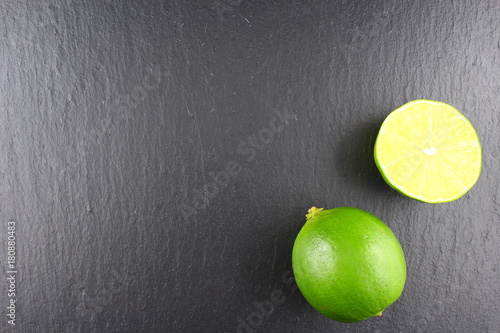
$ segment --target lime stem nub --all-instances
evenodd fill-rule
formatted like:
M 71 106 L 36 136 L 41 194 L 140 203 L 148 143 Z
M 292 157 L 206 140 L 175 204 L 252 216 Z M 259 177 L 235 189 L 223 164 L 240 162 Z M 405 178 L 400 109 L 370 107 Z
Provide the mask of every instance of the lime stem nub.
M 305 215 L 307 220 L 309 220 L 314 217 L 318 215 L 323 209 L 324 208 L 318 208 L 314 206 L 308 210 L 308 214 Z

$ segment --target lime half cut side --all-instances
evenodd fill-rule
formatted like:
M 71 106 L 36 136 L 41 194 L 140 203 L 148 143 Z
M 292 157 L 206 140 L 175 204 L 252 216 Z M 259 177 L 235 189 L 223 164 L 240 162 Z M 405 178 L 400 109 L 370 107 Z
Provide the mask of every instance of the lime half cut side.
M 386 118 L 381 127 L 375 143 L 374 154 L 376 164 L 386 182 L 392 187 L 406 196 L 428 203 L 437 203 L 453 201 L 463 196 L 477 181 L 481 171 L 482 157 L 481 145 L 477 134 L 471 122 L 455 108 L 445 103 L 428 100 L 416 100 L 408 103 L 395 110 Z

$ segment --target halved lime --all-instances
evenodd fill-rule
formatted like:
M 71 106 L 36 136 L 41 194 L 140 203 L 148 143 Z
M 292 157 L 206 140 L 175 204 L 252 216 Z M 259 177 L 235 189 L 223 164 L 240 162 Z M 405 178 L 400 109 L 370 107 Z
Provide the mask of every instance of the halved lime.
M 389 114 L 382 125 L 375 143 L 374 154 L 376 164 L 386 182 L 395 189 L 405 195 L 424 202 L 433 203 L 447 202 L 455 200 L 463 196 L 477 181 L 481 171 L 482 157 L 481 145 L 477 134 L 471 122 L 455 108 L 445 103 L 428 100 L 415 100 L 404 105 Z

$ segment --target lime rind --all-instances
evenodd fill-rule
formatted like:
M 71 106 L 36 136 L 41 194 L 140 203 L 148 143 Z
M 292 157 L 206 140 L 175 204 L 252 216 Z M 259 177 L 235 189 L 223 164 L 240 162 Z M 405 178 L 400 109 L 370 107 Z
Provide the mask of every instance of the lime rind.
M 441 203 L 453 201 L 463 196 L 472 188 L 479 178 L 481 172 L 482 162 L 482 149 L 479 138 L 475 129 L 471 122 L 461 113 L 451 105 L 441 102 L 420 99 L 409 102 L 390 113 L 383 123 L 381 127 L 375 143 L 374 155 L 376 164 L 384 180 L 394 189 L 404 195 L 423 202 L 432 203 Z M 476 155 L 473 159 L 473 163 L 469 162 L 475 172 L 466 184 L 464 184 L 461 175 L 457 175 L 455 170 L 451 169 L 447 178 L 454 178 L 461 183 L 460 190 L 454 195 L 443 196 L 430 198 L 422 193 L 416 193 L 405 188 L 406 183 L 402 183 L 394 179 L 388 169 L 389 164 L 381 162 L 380 143 L 381 137 L 388 134 L 397 136 L 404 140 L 415 148 L 425 150 L 424 146 L 418 144 L 427 141 L 419 136 L 417 143 L 387 129 L 385 125 L 390 124 L 392 120 L 410 107 L 423 102 L 429 110 L 429 116 L 427 122 L 429 130 L 429 136 L 434 144 L 436 139 L 433 134 L 433 128 L 439 120 L 435 118 L 432 110 L 432 106 L 446 107 L 453 115 L 452 119 L 459 120 L 468 127 L 467 133 L 473 137 L 459 143 L 466 149 L 471 146 L 476 146 Z M 457 122 L 454 122 L 449 130 L 438 137 L 441 141 L 439 144 L 446 146 L 446 140 L 450 140 L 450 133 L 456 130 Z M 456 158 L 452 156 L 448 156 L 446 163 L 439 158 L 443 165 L 450 169 L 448 163 L 457 164 Z M 389 162 L 394 164 L 406 158 L 403 156 L 397 160 Z M 411 171 L 418 174 L 418 169 L 423 166 L 419 165 Z M 407 123 L 408 128 L 412 127 L 408 119 L 404 118 Z M 407 182 L 411 180 L 411 176 L 407 177 Z M 421 190 L 426 184 L 421 184 Z M 455 167 L 456 171 L 461 169 Z M 438 179 L 438 181 L 443 181 L 443 179 Z M 417 130 L 412 133 L 418 133 Z M 408 153 L 406 157 L 411 156 Z M 423 163 L 426 163 L 424 158 Z M 457 145 L 453 147 L 456 149 Z

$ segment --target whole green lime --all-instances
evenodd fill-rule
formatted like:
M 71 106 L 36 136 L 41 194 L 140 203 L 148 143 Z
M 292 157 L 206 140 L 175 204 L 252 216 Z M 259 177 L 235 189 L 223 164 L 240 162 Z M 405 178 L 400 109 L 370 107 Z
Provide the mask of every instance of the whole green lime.
M 297 237 L 294 244 L 292 256 L 292 264 L 297 285 L 308 302 L 318 311 L 327 317 L 341 322 L 350 323 L 381 315 L 383 311 L 400 297 L 406 281 L 406 265 L 403 251 L 394 233 L 380 219 L 369 213 L 358 208 L 344 207 L 325 210 L 312 207 L 306 216 L 307 220 Z

